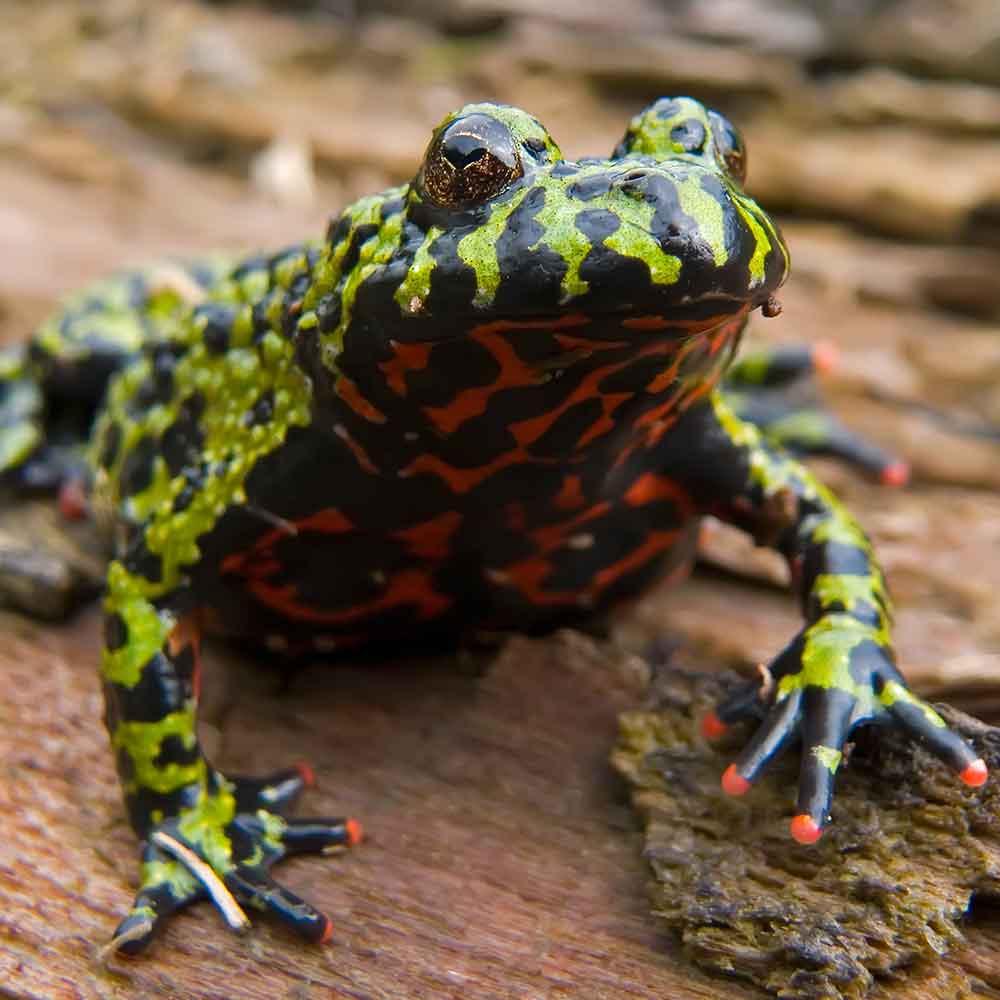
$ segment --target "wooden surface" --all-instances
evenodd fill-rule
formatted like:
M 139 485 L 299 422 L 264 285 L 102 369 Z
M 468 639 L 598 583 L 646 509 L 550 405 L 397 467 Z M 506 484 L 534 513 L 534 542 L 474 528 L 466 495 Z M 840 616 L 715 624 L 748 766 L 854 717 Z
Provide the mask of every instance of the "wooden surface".
M 288 694 L 274 699 L 275 676 L 264 670 L 232 666 L 209 699 L 207 741 L 217 746 L 216 760 L 233 770 L 258 771 L 303 757 L 315 765 L 321 784 L 307 795 L 301 813 L 349 813 L 362 818 L 369 836 L 359 849 L 337 858 L 296 860 L 281 866 L 280 877 L 331 915 L 337 932 L 327 948 L 304 945 L 280 928 L 260 919 L 246 938 L 230 936 L 207 904 L 175 920 L 147 957 L 98 968 L 93 958 L 127 904 L 137 869 L 134 838 L 123 822 L 116 781 L 99 719 L 100 701 L 95 671 L 96 615 L 90 614 L 73 628 L 37 630 L 6 620 L 0 668 L 6 683 L 0 747 L 5 772 L 0 803 L 0 983 L 15 996 L 52 998 L 148 996 L 191 997 L 672 997 L 678 1000 L 744 996 L 742 988 L 710 980 L 680 961 L 649 916 L 639 836 L 622 788 L 606 763 L 619 710 L 634 702 L 642 673 L 629 658 L 596 657 L 589 643 L 557 638 L 541 644 L 517 639 L 478 676 L 483 663 L 473 660 L 357 668 L 312 669 L 298 676 Z

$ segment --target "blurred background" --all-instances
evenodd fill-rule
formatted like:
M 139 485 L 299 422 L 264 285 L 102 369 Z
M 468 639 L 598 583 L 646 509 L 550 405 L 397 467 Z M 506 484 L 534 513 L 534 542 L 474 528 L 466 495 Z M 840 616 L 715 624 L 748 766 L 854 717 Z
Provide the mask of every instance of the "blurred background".
M 544 122 L 569 157 L 609 154 L 633 114 L 660 95 L 690 94 L 722 110 L 743 129 L 749 148 L 749 190 L 781 221 L 794 261 L 781 318 L 755 325 L 754 336 L 787 343 L 830 339 L 840 347 L 841 366 L 824 380 L 824 393 L 844 421 L 910 462 L 913 482 L 903 490 L 887 490 L 829 462 L 817 464 L 874 537 L 897 601 L 899 661 L 921 692 L 950 697 L 995 721 L 1000 718 L 1000 374 L 1000 5 L 994 0 L 407 0 L 264 3 L 131 0 L 4 0 L 0 5 L 0 341 L 22 340 L 65 292 L 118 267 L 204 250 L 270 247 L 323 233 L 326 217 L 352 199 L 413 176 L 433 125 L 467 100 L 490 99 L 521 105 Z M 55 734 L 51 705 L 77 720 L 46 759 L 52 781 L 65 773 L 65 759 L 92 761 L 98 786 L 53 791 L 40 826 L 50 829 L 63 802 L 90 795 L 100 821 L 119 812 L 109 758 L 104 749 L 93 660 L 98 622 L 94 612 L 68 630 L 38 629 L 0 611 L 0 654 L 22 679 L 10 685 L 22 729 Z M 747 665 L 769 658 L 796 628 L 796 613 L 785 592 L 702 574 L 678 592 L 649 594 L 617 628 L 623 647 L 634 649 L 664 629 L 682 637 L 700 663 Z M 337 699 L 305 692 L 303 701 L 283 704 L 284 741 L 314 725 L 320 764 L 367 745 L 367 727 L 338 746 L 317 714 Z M 394 836 L 390 804 L 410 780 L 386 770 L 379 801 L 365 799 L 385 755 L 356 762 L 347 804 Z M 104 871 L 90 939 L 112 925 L 133 869 L 131 836 L 114 834 L 115 871 Z M 637 960 L 660 943 L 646 940 L 642 874 L 634 844 L 618 852 L 612 837 L 605 850 L 630 870 L 629 939 Z M 773 581 L 778 571 L 743 546 L 733 558 L 743 573 Z M 255 745 L 243 723 L 225 743 L 230 756 L 254 764 Z M 591 913 L 616 911 L 596 888 Z M 487 906 L 485 894 L 463 918 L 474 925 Z M 596 887 L 610 884 L 600 862 L 590 858 Z M 410 758 L 434 776 L 436 766 L 411 747 Z M 441 764 L 442 787 L 463 787 L 454 774 Z M 249 691 L 251 717 L 270 718 Z M 38 839 L 27 821 L 23 841 L 37 851 Z M 460 959 L 427 951 L 427 965 Z M 46 894 L 44 872 L 26 898 Z M 52 980 L 40 977 L 40 995 L 52 995 Z M 460 825 L 439 832 L 461 840 Z

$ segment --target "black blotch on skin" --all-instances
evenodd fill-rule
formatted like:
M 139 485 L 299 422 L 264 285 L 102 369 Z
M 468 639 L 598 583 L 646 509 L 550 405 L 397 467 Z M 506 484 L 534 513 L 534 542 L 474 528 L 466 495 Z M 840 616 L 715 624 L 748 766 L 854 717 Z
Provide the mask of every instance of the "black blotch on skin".
M 484 347 L 473 340 L 458 339 L 433 345 L 427 367 L 409 372 L 407 378 L 408 390 L 421 400 L 422 406 L 443 406 L 449 403 L 464 389 L 490 385 L 499 373 L 499 365 L 491 353 Z
M 613 177 L 607 172 L 596 174 L 584 177 L 570 185 L 567 190 L 568 196 L 577 200 L 586 201 L 599 196 L 607 194 L 611 187 Z
M 113 682 L 105 684 L 106 697 L 110 705 L 109 716 L 124 721 L 149 723 L 158 721 L 183 706 L 186 695 L 183 684 L 174 667 L 165 655 L 158 651 L 143 667 L 138 682 L 132 687 Z
M 233 323 L 235 313 L 233 307 L 223 304 L 210 302 L 199 305 L 195 311 L 196 318 L 204 320 L 205 324 L 201 339 L 207 351 L 213 355 L 222 355 L 227 351 L 230 345 L 230 333 Z
M 173 501 L 172 510 L 175 514 L 182 512 L 188 508 L 196 495 L 196 491 L 193 485 L 186 481 L 180 492 Z
M 98 457 L 98 461 L 102 468 L 111 469 L 118 455 L 122 440 L 122 431 L 118 422 L 110 421 L 104 430 Z
M 577 164 L 569 161 L 561 161 L 553 165 L 551 172 L 551 176 L 558 179 L 564 179 L 575 175 L 579 172 L 579 168 Z
M 653 104 L 651 110 L 654 115 L 661 120 L 666 120 L 676 115 L 680 109 L 680 105 L 673 98 L 661 98 Z
M 670 135 L 671 141 L 677 143 L 687 152 L 697 152 L 703 149 L 707 134 L 704 125 L 696 119 L 688 119 L 672 127 Z
M 120 491 L 123 496 L 131 496 L 143 491 L 151 484 L 153 476 L 153 466 L 157 453 L 156 441 L 151 436 L 144 436 L 126 456 L 122 465 L 120 477 Z
M 144 540 L 135 545 L 131 546 L 123 561 L 126 568 L 133 574 L 153 583 L 161 582 L 163 569 L 162 560 L 160 556 L 150 551 Z
M 405 203 L 403 197 L 398 197 L 387 200 L 383 203 L 380 209 L 380 217 L 383 222 L 402 211 Z
M 244 426 L 250 427 L 269 423 L 273 415 L 274 409 L 274 390 L 268 389 L 260 396 L 251 409 L 244 414 L 243 421 Z
M 200 455 L 204 442 L 204 436 L 199 423 L 205 408 L 204 396 L 196 392 L 183 401 L 176 419 L 162 434 L 160 448 L 171 476 L 175 476 Z
M 829 541 L 821 545 L 808 543 L 805 553 L 802 568 L 804 578 L 810 580 L 821 574 L 860 575 L 868 575 L 871 571 L 871 560 L 869 554 L 859 547 L 838 542 Z
M 350 244 L 341 264 L 341 275 L 345 276 L 351 274 L 359 259 L 362 245 L 379 231 L 379 225 L 368 223 L 359 225 L 353 231 Z
M 334 330 L 340 323 L 342 312 L 341 299 L 339 294 L 335 292 L 323 297 L 315 309 L 321 333 L 328 333 Z
M 265 253 L 257 253 L 242 260 L 238 266 L 232 272 L 232 277 L 236 282 L 241 282 L 255 272 L 264 272 L 269 271 L 270 255 Z
M 104 617 L 104 644 L 108 650 L 113 651 L 123 647 L 128 640 L 128 628 L 123 618 L 117 613 L 112 613 Z
M 159 751 L 153 762 L 154 767 L 163 768 L 170 764 L 189 765 L 196 763 L 200 755 L 200 750 L 196 742 L 192 742 L 191 746 L 186 746 L 182 738 L 176 734 L 169 734 L 161 740 Z
M 563 412 L 541 437 L 530 445 L 530 451 L 534 456 L 559 458 L 573 451 L 582 435 L 588 431 L 596 421 L 601 418 L 603 410 L 601 400 L 594 398 L 589 398 L 576 403 Z
M 561 283 L 568 267 L 563 257 L 545 243 L 546 230 L 536 217 L 545 205 L 546 191 L 539 187 L 530 190 L 509 217 L 496 245 L 500 275 L 500 282 L 493 304 L 493 310 L 500 315 L 530 314 L 549 311 L 557 307 L 562 297 Z

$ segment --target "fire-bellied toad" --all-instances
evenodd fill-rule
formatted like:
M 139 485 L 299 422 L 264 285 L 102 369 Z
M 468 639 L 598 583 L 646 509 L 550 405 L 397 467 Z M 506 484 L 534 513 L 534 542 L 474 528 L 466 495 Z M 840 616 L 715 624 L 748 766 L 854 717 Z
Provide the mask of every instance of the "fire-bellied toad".
M 789 738 L 802 737 L 803 759 L 793 837 L 809 843 L 821 834 L 844 741 L 861 722 L 896 722 L 924 740 L 971 785 L 986 780 L 983 762 L 908 690 L 892 659 L 889 604 L 880 570 L 862 529 L 809 472 L 734 412 L 716 387 L 751 311 L 773 312 L 789 259 L 776 225 L 742 189 L 745 167 L 743 140 L 725 118 L 689 98 L 661 99 L 635 118 L 611 158 L 567 161 L 541 124 L 521 110 L 490 104 L 467 105 L 436 129 L 414 182 L 359 200 L 332 221 L 324 240 L 234 262 L 219 260 L 120 276 L 73 299 L 8 367 L 0 389 L 0 466 L 13 486 L 58 480 L 66 453 L 45 439 L 69 400 L 99 406 L 87 458 L 91 510 L 113 530 L 101 669 L 110 735 L 132 826 L 145 845 L 141 889 L 114 942 L 138 951 L 173 910 L 210 894 L 234 924 L 243 920 L 234 900 L 271 911 L 314 940 L 329 934 L 328 919 L 272 881 L 266 870 L 284 855 L 358 841 L 356 823 L 285 817 L 306 776 L 294 769 L 259 780 L 228 779 L 205 760 L 196 733 L 202 625 L 293 651 L 334 652 L 372 641 L 500 629 L 538 630 L 574 621 L 689 563 L 700 516 L 710 513 L 736 523 L 789 558 L 806 624 L 772 663 L 767 716 L 722 780 L 729 793 L 741 793 Z M 707 732 L 754 712 L 760 695 L 751 685 L 708 718 Z

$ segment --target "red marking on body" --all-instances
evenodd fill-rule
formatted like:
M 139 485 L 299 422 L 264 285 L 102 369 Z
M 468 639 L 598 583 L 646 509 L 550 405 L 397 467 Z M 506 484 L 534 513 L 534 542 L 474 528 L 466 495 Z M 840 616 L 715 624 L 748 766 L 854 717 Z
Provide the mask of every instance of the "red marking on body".
M 529 536 L 543 553 L 549 552 L 563 544 L 569 535 L 587 523 L 602 516 L 610 510 L 611 504 L 607 501 L 601 501 L 567 521 L 546 525 L 531 532 Z
M 371 422 L 380 424 L 386 421 L 385 415 L 380 411 L 363 396 L 355 382 L 345 376 L 341 376 L 337 379 L 335 390 L 338 396 L 358 415 Z
M 408 545 L 409 554 L 424 559 L 445 559 L 449 554 L 449 540 L 462 522 L 462 514 L 451 511 L 406 529 L 402 529 L 391 533 L 391 537 L 404 541 Z
M 632 506 L 640 506 L 666 499 L 673 501 L 682 516 L 687 517 L 693 514 L 693 504 L 689 495 L 678 483 L 669 477 L 648 472 L 638 477 L 624 494 L 625 501 Z
M 469 469 L 452 466 L 443 460 L 432 454 L 424 454 L 419 456 L 400 472 L 400 476 L 409 476 L 425 472 L 433 474 L 443 480 L 454 493 L 463 494 L 474 488 L 494 473 L 515 464 L 531 462 L 531 456 L 522 447 L 502 454 L 486 465 Z
M 583 495 L 581 478 L 577 475 L 565 475 L 559 491 L 553 499 L 554 506 L 561 510 L 572 510 L 584 505 L 586 501 Z
M 813 817 L 806 814 L 799 814 L 793 818 L 790 824 L 790 834 L 799 843 L 805 845 L 811 845 L 817 842 L 822 835 L 822 829 Z
M 346 842 L 348 846 L 353 847 L 360 843 L 363 838 L 363 829 L 361 824 L 356 820 L 352 818 L 347 820 L 345 824 L 346 838 Z
M 379 368 L 383 373 L 390 388 L 398 395 L 404 398 L 407 394 L 406 376 L 409 371 L 424 370 L 427 366 L 432 345 L 428 343 L 406 344 L 393 340 L 389 342 L 394 354 L 388 360 L 379 363 Z
M 355 524 L 336 508 L 326 508 L 291 523 L 285 528 L 277 528 L 260 537 L 250 548 L 227 556 L 221 564 L 221 573 L 238 573 L 247 571 L 247 567 L 252 564 L 254 573 L 259 576 L 266 576 L 281 569 L 281 563 L 274 558 L 272 549 L 277 542 L 291 535 L 309 531 L 325 534 L 340 534 L 355 530 Z
M 479 334 L 489 335 L 527 329 L 560 330 L 589 325 L 592 321 L 591 317 L 581 313 L 572 313 L 553 319 L 521 320 L 501 319 L 477 325 L 470 331 L 472 336 Z
M 986 763 L 981 757 L 972 762 L 961 772 L 959 776 L 962 782 L 970 787 L 979 787 L 983 785 L 988 778 L 988 769 Z
M 447 434 L 453 433 L 464 422 L 484 413 L 491 398 L 497 393 L 508 388 L 539 384 L 544 378 L 537 368 L 527 364 L 519 358 L 510 341 L 497 327 L 508 320 L 474 327 L 469 338 L 484 347 L 496 361 L 500 370 L 493 382 L 487 385 L 468 388 L 460 392 L 447 404 L 441 407 L 425 407 L 424 412 L 441 432 Z M 524 324 L 531 327 L 550 327 L 552 322 Z M 504 329 L 514 328 L 505 325 Z
M 570 353 L 581 350 L 591 354 L 601 351 L 613 350 L 630 347 L 631 342 L 627 340 L 615 341 L 596 341 L 589 338 L 559 333 L 554 335 L 556 340 L 563 349 Z
M 371 474 L 377 474 L 379 470 L 372 461 L 361 445 L 353 438 L 347 429 L 341 424 L 334 425 L 334 431 L 346 444 L 354 456 L 359 466 L 365 471 Z
M 427 407 L 423 410 L 442 433 L 451 434 L 466 421 L 485 413 L 492 397 L 505 389 L 541 384 L 545 379 L 545 373 L 534 363 L 527 363 L 520 358 L 507 334 L 515 331 L 533 329 L 552 331 L 589 324 L 590 320 L 586 316 L 575 314 L 555 320 L 501 320 L 473 327 L 468 338 L 484 347 L 499 365 L 499 374 L 489 385 L 470 387 L 461 391 L 446 405 L 439 407 Z M 584 350 L 589 355 L 596 351 L 628 347 L 628 341 L 609 342 L 596 344 L 588 339 L 565 334 L 553 334 L 561 347 L 570 352 Z M 544 432 L 544 428 L 526 440 L 533 440 Z M 551 415 L 549 425 L 559 414 L 561 410 Z M 519 444 L 527 443 L 519 437 Z
M 621 559 L 592 576 L 585 587 L 570 591 L 546 591 L 542 583 L 552 569 L 552 564 L 545 555 L 535 555 L 502 569 L 504 580 L 517 589 L 529 603 L 537 607 L 577 604 L 583 599 L 591 603 L 596 602 L 604 591 L 627 573 L 639 568 L 676 543 L 680 533 L 676 531 L 661 531 L 650 533 L 639 547 Z
M 333 934 L 333 922 L 327 917 L 325 917 L 325 923 L 319 939 L 319 944 L 325 944 L 332 940 Z
M 418 620 L 425 621 L 439 616 L 451 608 L 452 599 L 435 590 L 430 572 L 417 569 L 405 569 L 391 575 L 381 595 L 340 610 L 321 609 L 301 602 L 296 589 L 293 585 L 276 586 L 263 579 L 252 577 L 247 585 L 249 591 L 262 603 L 274 609 L 290 619 L 328 625 L 346 624 L 395 608 L 411 605 L 416 609 Z
M 299 773 L 305 787 L 310 788 L 314 787 L 316 783 L 315 776 L 313 769 L 307 762 L 300 761 L 295 763 L 293 766 Z
M 902 460 L 893 462 L 886 466 L 880 471 L 879 478 L 881 483 L 886 486 L 899 488 L 906 485 L 910 477 L 910 470 L 909 465 Z
M 58 496 L 58 508 L 63 518 L 71 522 L 80 521 L 88 514 L 88 508 L 86 494 L 82 479 L 75 477 L 66 480 L 60 488 Z
M 702 735 L 705 739 L 714 741 L 724 736 L 728 730 L 728 726 L 713 712 L 710 711 L 703 716 L 700 727 Z
M 721 787 L 726 794 L 735 797 L 743 796 L 751 788 L 751 783 L 740 775 L 738 773 L 735 764 L 730 764 L 723 774 L 721 780 Z
M 622 326 L 627 329 L 644 331 L 664 329 L 670 325 L 669 321 L 665 317 L 657 315 L 648 315 L 644 316 L 626 318 L 622 323 Z
M 578 403 L 596 398 L 601 402 L 602 414 L 577 442 L 577 447 L 582 447 L 595 437 L 610 430 L 615 426 L 611 416 L 619 406 L 635 394 L 631 392 L 625 392 L 604 394 L 598 390 L 599 383 L 606 377 L 626 367 L 633 360 L 607 365 L 589 372 L 576 388 L 561 404 L 536 417 L 511 424 L 509 428 L 520 446 L 528 446 L 542 437 L 565 412 Z

